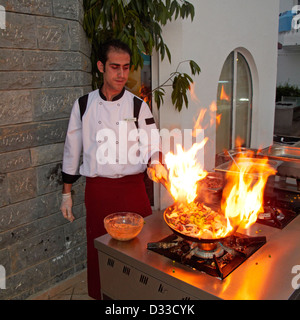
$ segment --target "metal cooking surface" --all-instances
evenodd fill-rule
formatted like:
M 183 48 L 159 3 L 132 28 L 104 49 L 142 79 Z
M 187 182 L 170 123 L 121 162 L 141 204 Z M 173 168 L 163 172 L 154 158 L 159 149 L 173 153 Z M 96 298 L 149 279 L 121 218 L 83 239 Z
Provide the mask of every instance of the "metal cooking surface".
M 123 268 L 130 266 L 148 278 L 168 284 L 174 288 L 178 288 L 196 298 L 213 299 L 289 299 L 295 290 L 292 286 L 292 281 L 295 276 L 292 272 L 293 267 L 300 264 L 300 219 L 299 215 L 282 230 L 255 223 L 246 233 L 251 236 L 265 236 L 267 241 L 264 245 L 223 280 L 182 265 L 147 249 L 147 243 L 159 241 L 170 234 L 170 230 L 164 222 L 162 213 L 155 213 L 145 219 L 145 224 L 140 234 L 134 240 L 123 242 L 114 240 L 107 234 L 95 240 L 95 246 L 99 252 L 121 263 Z M 132 280 L 133 289 L 139 287 L 134 285 Z M 113 273 L 116 278 L 117 273 Z
M 231 169 L 233 162 L 234 161 L 229 161 L 224 163 L 223 163 L 215 168 L 214 170 L 218 172 L 223 172 L 228 173 L 226 172 L 235 173 L 239 173 L 239 171 L 234 171 Z M 245 163 L 249 162 L 249 164 L 254 162 L 256 166 L 265 166 L 259 158 L 243 158 L 238 161 L 240 161 L 244 163 L 247 162 Z M 267 164 L 275 168 L 276 169 L 278 165 L 279 164 L 275 161 L 270 160 L 269 159 Z M 247 174 L 255 176 L 257 175 L 261 175 L 261 173 L 249 173 Z M 264 172 L 267 173 L 267 172 L 268 171 Z
M 262 155 L 267 156 L 270 158 L 277 160 L 285 161 L 300 160 L 300 148 L 296 147 L 284 146 L 280 146 L 274 145 L 270 148 L 266 148 L 259 153 Z

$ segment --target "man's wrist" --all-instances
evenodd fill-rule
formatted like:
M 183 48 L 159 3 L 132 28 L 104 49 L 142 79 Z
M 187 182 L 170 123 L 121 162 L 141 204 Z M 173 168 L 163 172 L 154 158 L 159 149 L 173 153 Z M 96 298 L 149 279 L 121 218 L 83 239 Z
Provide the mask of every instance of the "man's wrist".
M 62 193 L 64 194 L 71 193 L 72 188 L 72 184 L 70 184 L 64 183 L 63 186 Z

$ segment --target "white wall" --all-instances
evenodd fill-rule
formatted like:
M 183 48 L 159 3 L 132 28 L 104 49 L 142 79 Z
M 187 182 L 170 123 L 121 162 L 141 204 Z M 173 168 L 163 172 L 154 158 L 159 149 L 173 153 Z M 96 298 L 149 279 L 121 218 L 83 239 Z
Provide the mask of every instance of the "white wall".
M 163 30 L 163 36 L 172 54 L 172 64 L 170 65 L 167 59 L 159 63 L 157 76 L 160 83 L 169 77 L 170 73 L 176 69 L 178 63 L 183 60 L 192 59 L 198 63 L 202 71 L 199 76 L 195 78 L 195 92 L 200 102 L 196 103 L 190 99 L 188 110 L 183 109 L 180 113 L 174 110 L 170 99 L 166 95 L 164 104 L 159 112 L 160 128 L 166 128 L 171 129 L 175 127 L 182 129 L 193 127 L 193 119 L 196 118 L 201 108 L 208 108 L 211 103 L 216 100 L 218 82 L 223 65 L 229 53 L 239 47 L 249 63 L 253 78 L 253 118 L 251 148 L 266 147 L 272 144 L 274 117 L 277 64 L 277 49 L 279 0 L 215 0 L 207 1 L 191 0 L 195 8 L 195 17 L 193 22 L 186 20 L 176 21 L 165 26 Z M 215 162 L 215 137 L 216 129 L 213 127 L 205 131 L 205 135 L 210 139 L 205 148 L 205 169 L 210 170 L 214 168 Z M 171 204 L 172 200 L 162 190 L 160 205 L 162 209 Z M 188 65 L 180 70 L 189 71 Z M 205 121 L 210 121 L 206 116 Z
M 279 12 L 282 13 L 286 11 L 290 11 L 291 10 L 293 6 L 298 4 L 298 1 L 296 0 L 280 0 Z
M 300 49 L 297 50 L 299 51 L 294 51 L 291 49 L 282 49 L 278 51 L 278 64 L 277 81 L 277 85 L 283 85 L 287 82 L 291 85 L 295 85 L 299 87 L 300 87 L 300 76 L 299 72 L 300 68 Z

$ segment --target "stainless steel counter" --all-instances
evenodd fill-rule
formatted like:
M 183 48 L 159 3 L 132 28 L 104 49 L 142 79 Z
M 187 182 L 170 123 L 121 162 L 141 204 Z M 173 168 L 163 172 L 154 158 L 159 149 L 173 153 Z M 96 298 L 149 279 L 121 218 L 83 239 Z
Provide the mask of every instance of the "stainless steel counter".
M 265 300 L 276 299 L 285 300 L 299 296 L 291 284 L 300 284 L 299 276 L 291 271 L 293 267 L 299 265 L 298 272 L 300 274 L 300 217 L 298 216 L 282 230 L 255 223 L 247 232 L 238 230 L 238 232 L 254 236 L 266 236 L 267 242 L 256 252 L 223 280 L 219 279 L 177 263 L 152 251 L 147 250 L 147 243 L 159 241 L 172 233 L 164 222 L 162 213 L 155 213 L 145 219 L 145 224 L 140 234 L 133 240 L 126 242 L 116 241 L 107 234 L 94 240 L 98 251 L 101 273 L 101 285 L 104 293 L 115 299 L 165 299 L 175 299 L 179 298 L 196 299 L 260 299 Z M 148 290 L 142 280 L 147 278 Z M 160 295 L 149 292 L 158 290 Z

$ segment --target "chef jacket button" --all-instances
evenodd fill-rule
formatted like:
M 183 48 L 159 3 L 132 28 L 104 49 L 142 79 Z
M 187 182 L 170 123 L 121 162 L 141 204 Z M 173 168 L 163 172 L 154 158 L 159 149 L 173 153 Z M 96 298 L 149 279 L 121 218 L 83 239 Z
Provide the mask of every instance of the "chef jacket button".
M 120 162 L 118 161 L 120 160 L 116 159 L 116 163 Z
M 101 140 L 98 140 L 98 143 L 101 143 Z
M 119 122 L 116 122 L 116 125 L 119 125 Z
M 120 106 L 119 102 L 117 105 L 118 106 Z
M 98 120 L 98 124 L 101 124 L 103 122 L 99 121 Z
M 119 144 L 119 141 L 116 141 L 116 144 Z

